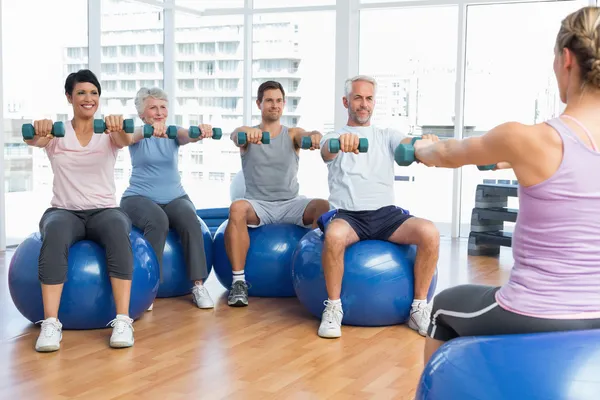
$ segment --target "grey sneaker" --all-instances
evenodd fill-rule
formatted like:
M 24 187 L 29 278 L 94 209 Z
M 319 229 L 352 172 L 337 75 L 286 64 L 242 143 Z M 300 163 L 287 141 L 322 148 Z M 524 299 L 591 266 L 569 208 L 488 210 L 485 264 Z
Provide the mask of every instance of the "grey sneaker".
M 232 287 L 229 293 L 228 300 L 228 305 L 230 306 L 239 307 L 248 306 L 248 284 L 244 281 L 237 281 L 232 284 Z

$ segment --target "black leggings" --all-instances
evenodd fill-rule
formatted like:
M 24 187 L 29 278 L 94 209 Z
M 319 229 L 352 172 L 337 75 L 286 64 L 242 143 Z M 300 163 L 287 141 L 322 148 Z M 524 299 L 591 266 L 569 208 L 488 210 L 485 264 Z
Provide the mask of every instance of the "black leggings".
M 495 335 L 580 330 L 595 329 L 600 328 L 600 319 L 560 319 L 540 318 L 528 316 L 511 312 L 504 309 L 496 302 L 495 295 L 499 287 L 469 284 L 453 287 L 445 290 L 438 294 L 434 299 L 428 336 L 441 341 L 447 341 L 460 336 L 472 336 Z
M 93 241 L 104 247 L 106 254 L 107 269 L 110 277 L 131 281 L 133 269 L 133 255 L 129 235 L 131 228 L 131 222 L 125 213 L 118 208 L 108 208 L 88 210 L 68 210 L 56 208 L 48 208 L 40 220 L 39 227 L 42 238 L 42 245 L 39 258 L 39 280 L 44 284 L 50 285 L 64 283 L 67 278 L 69 248 L 76 242 L 86 239 Z
M 152 246 L 158 259 L 161 271 L 161 283 L 162 281 L 162 261 L 165 244 L 169 228 L 175 229 L 180 237 L 190 280 L 205 280 L 208 275 L 202 229 L 193 204 L 187 195 L 176 199 L 167 204 L 158 204 L 146 197 L 137 195 L 121 198 L 121 207 L 131 218 L 133 225 L 144 232 L 144 236 Z

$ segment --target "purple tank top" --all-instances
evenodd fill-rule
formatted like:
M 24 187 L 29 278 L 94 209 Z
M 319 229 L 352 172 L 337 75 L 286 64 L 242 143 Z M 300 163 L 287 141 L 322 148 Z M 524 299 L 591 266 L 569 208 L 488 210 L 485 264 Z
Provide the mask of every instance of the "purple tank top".
M 508 282 L 496 293 L 496 300 L 501 307 L 517 313 L 544 318 L 600 318 L 600 178 L 597 174 L 600 170 L 600 154 L 587 147 L 560 118 L 556 118 L 546 122 L 558 132 L 563 142 L 563 159 L 555 174 L 542 183 L 529 187 L 519 187 L 519 211 L 512 242 L 514 265 Z

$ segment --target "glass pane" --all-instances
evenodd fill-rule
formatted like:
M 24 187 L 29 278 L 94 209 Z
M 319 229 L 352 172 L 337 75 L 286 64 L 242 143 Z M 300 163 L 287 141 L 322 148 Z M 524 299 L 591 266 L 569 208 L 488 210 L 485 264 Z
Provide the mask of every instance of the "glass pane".
M 260 84 L 268 80 L 275 80 L 284 87 L 286 103 L 281 120 L 282 124 L 291 127 L 300 127 L 308 131 L 316 130 L 324 134 L 334 129 L 335 87 L 335 38 L 335 11 L 323 11 L 321 12 L 304 12 L 269 14 L 256 14 L 253 18 L 252 104 L 252 125 L 258 125 L 261 121 L 261 110 L 256 106 L 257 92 Z M 328 171 L 318 151 L 301 151 L 298 177 L 301 195 L 328 199 L 329 193 L 327 177 Z M 318 30 L 313 26 L 320 26 Z
M 185 7 L 192 9 L 197 10 L 203 11 L 202 10 L 218 8 L 218 9 L 227 8 L 244 8 L 244 0 L 175 0 L 175 5 Z
M 581 1 L 530 3 L 468 6 L 466 61 L 467 65 L 465 95 L 464 137 L 481 135 L 498 125 L 511 120 L 527 124 L 535 124 L 559 115 L 562 109 L 553 70 L 554 48 L 556 35 L 559 30 L 561 19 L 588 3 Z M 463 167 L 462 182 L 461 223 L 460 235 L 464 237 L 469 237 L 472 210 L 475 204 L 475 192 L 477 184 L 488 183 L 515 184 L 516 178 L 512 170 L 490 171 L 480 171 L 474 166 Z M 509 198 L 508 208 L 518 208 L 518 198 Z M 511 231 L 515 223 L 505 222 L 506 231 Z M 512 29 L 505 29 L 509 24 Z
M 259 8 L 294 7 L 316 6 L 335 5 L 337 0 L 272 0 L 254 0 L 253 5 L 255 9 Z
M 455 84 L 455 72 L 457 45 L 457 6 L 424 8 L 364 10 L 360 12 L 360 73 L 373 76 L 378 82 L 375 107 L 371 124 L 384 128 L 394 128 L 411 135 L 419 136 L 426 132 L 436 134 L 441 138 L 454 136 Z M 417 163 L 407 167 L 395 167 L 396 180 L 395 187 L 397 205 L 410 211 L 413 215 L 433 221 L 443 235 L 451 235 L 451 218 L 453 170 L 428 168 Z M 395 51 L 381 51 L 381 44 L 389 42 L 393 39 Z M 431 26 L 436 27 L 437 34 L 431 35 Z
M 134 104 L 137 91 L 142 87 L 163 87 L 164 54 L 163 9 L 136 2 L 102 0 L 101 39 L 101 83 L 102 87 L 101 110 L 102 115 L 116 114 L 135 119 L 136 125 L 142 125 Z M 128 186 L 131 173 L 131 161 L 128 148 L 119 152 L 115 168 L 116 199 L 119 199 Z
M 34 120 L 47 118 L 56 121 L 65 121 L 73 117 L 73 110 L 65 97 L 64 85 L 67 74 L 88 67 L 87 2 L 79 0 L 58 0 L 50 2 L 45 0 L 2 0 L 3 53 L 4 99 L 4 139 L 6 210 L 6 227 L 7 245 L 15 245 L 21 242 L 25 237 L 38 230 L 39 221 L 44 211 L 51 205 L 53 176 L 50 164 L 43 150 L 27 146 L 23 141 L 21 128 L 24 123 L 30 123 Z M 68 10 L 68 23 L 55 23 L 66 19 L 64 10 Z
M 197 208 L 226 207 L 230 204 L 230 181 L 241 166 L 239 151 L 229 138 L 229 133 L 239 126 L 243 125 L 243 61 L 244 57 L 243 16 L 239 15 L 201 18 L 182 13 L 176 13 L 175 64 L 175 92 L 171 102 L 176 104 L 175 124 L 186 126 L 205 124 L 210 124 L 223 130 L 223 137 L 219 140 L 208 140 L 184 146 L 180 149 L 180 158 L 179 167 L 184 187 Z
M 411 0 L 360 0 L 360 3 L 363 4 L 385 3 L 394 3 L 400 1 L 413 1 Z

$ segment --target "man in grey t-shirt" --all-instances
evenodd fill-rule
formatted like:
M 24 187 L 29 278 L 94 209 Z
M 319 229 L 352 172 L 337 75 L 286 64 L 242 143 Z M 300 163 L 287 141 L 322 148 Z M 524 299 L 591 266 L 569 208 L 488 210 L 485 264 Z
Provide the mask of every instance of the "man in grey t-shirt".
M 340 337 L 343 312 L 340 296 L 344 267 L 344 252 L 347 247 L 361 240 L 381 240 L 404 244 L 412 244 L 418 246 L 414 269 L 415 283 L 414 296 L 408 326 L 425 336 L 430 322 L 430 308 L 427 302 L 427 293 L 436 268 L 439 252 L 439 232 L 431 221 L 411 216 L 402 209 L 395 206 L 394 191 L 394 150 L 401 143 L 410 143 L 411 139 L 397 131 L 371 126 L 370 121 L 375 102 L 376 81 L 368 76 L 357 76 L 346 81 L 346 94 L 343 100 L 349 115 L 347 125 L 337 132 L 328 134 L 321 139 L 321 153 L 329 171 L 330 206 L 338 211 L 325 228 L 325 240 L 322 259 L 328 297 L 318 332 L 319 336 L 329 338 Z M 340 144 L 340 153 L 329 153 L 328 140 L 338 137 Z M 359 138 L 368 138 L 368 152 L 358 154 Z M 422 135 L 426 139 L 439 140 L 436 135 Z
M 245 187 L 245 198 L 233 202 L 230 207 L 229 221 L 225 233 L 226 250 L 233 269 L 233 281 L 228 300 L 229 306 L 248 306 L 248 297 L 244 269 L 250 243 L 247 226 L 255 227 L 267 224 L 286 223 L 315 228 L 319 217 L 329 210 L 329 203 L 323 199 L 310 199 L 299 195 L 299 186 L 297 176 L 299 164 L 299 153 L 303 137 L 311 138 L 311 150 L 319 149 L 322 136 L 318 131 L 308 132 L 300 128 L 291 128 L 281 125 L 280 120 L 285 104 L 285 91 L 279 82 L 268 81 L 259 85 L 256 103 L 262 114 L 261 124 L 257 127 L 239 127 L 231 135 L 231 139 L 240 149 Z M 245 132 L 247 140 L 245 144 L 238 144 L 238 132 Z M 269 132 L 271 141 L 267 144 L 262 144 L 262 132 Z

